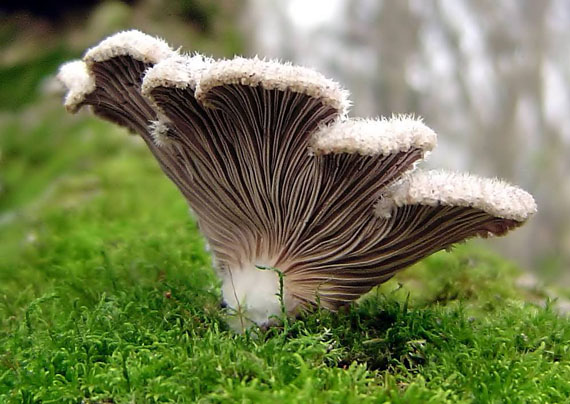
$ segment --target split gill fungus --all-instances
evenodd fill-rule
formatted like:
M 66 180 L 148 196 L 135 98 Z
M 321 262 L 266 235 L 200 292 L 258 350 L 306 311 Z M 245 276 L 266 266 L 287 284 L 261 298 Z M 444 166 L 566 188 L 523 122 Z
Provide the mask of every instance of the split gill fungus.
M 337 84 L 311 69 L 270 61 L 237 57 L 230 60 L 214 60 L 198 55 L 185 55 L 173 50 L 163 41 L 136 31 L 127 31 L 113 35 L 85 53 L 84 59 L 62 65 L 57 78 L 68 88 L 64 106 L 72 113 L 88 105 L 94 114 L 139 134 L 166 174 L 187 200 L 211 249 L 215 269 L 221 279 L 224 303 L 243 314 L 249 324 L 267 325 L 284 310 L 291 316 L 316 305 L 332 310 L 348 304 L 403 269 L 433 253 L 471 237 L 501 236 L 524 223 L 537 209 L 530 194 L 502 181 L 440 171 L 423 171 L 414 167 L 436 144 L 436 134 L 419 120 L 406 115 L 369 120 L 347 117 L 348 93 Z

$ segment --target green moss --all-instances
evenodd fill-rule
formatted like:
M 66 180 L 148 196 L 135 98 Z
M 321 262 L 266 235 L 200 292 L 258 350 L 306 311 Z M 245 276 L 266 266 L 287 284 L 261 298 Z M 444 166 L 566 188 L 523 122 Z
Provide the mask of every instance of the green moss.
M 2 182 L 0 240 L 0 403 L 111 403 L 199 402 L 208 403 L 259 402 L 355 403 L 494 402 L 568 402 L 570 398 L 570 322 L 551 308 L 525 303 L 526 295 L 513 284 L 519 270 L 475 243 L 432 256 L 376 290 L 345 312 L 334 314 L 319 310 L 283 329 L 255 330 L 239 336 L 228 330 L 219 303 L 219 286 L 196 226 L 185 203 L 140 142 L 120 130 L 85 116 L 67 116 L 56 100 L 42 100 L 27 111 L 33 122 L 18 116 L 4 119 L 0 140 Z

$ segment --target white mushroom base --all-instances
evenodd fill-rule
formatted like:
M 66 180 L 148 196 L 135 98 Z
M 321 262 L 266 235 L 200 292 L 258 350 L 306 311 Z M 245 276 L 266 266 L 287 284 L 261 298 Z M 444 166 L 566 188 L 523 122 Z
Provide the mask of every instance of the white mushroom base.
M 222 288 L 223 298 L 232 317 L 230 324 L 236 331 L 241 331 L 254 324 L 262 326 L 276 323 L 282 315 L 282 304 L 284 304 L 288 315 L 292 314 L 298 305 L 284 290 L 282 295 L 280 285 L 279 275 L 275 270 L 267 269 L 260 269 L 254 265 L 250 265 L 231 269 L 221 274 L 223 283 Z M 264 264 L 259 266 L 266 267 Z

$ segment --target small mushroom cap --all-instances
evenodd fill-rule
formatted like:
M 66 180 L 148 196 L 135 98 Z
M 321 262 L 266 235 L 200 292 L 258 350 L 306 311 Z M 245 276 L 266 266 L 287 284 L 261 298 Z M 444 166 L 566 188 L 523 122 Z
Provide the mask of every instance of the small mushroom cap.
M 435 147 L 437 138 L 435 132 L 422 123 L 421 119 L 415 119 L 409 116 L 401 115 L 388 119 L 384 118 L 376 119 L 353 119 L 338 121 L 330 125 L 322 127 L 318 132 L 314 134 L 311 143 L 312 151 L 316 154 L 344 153 L 366 155 L 387 155 L 403 151 L 407 151 L 412 148 L 430 151 Z
M 471 207 L 485 212 L 492 216 L 522 222 L 526 220 L 537 211 L 537 206 L 532 196 L 524 190 L 500 180 L 483 178 L 472 175 L 432 170 L 428 171 L 418 170 L 406 176 L 402 181 L 395 184 L 386 192 L 386 197 L 393 201 L 394 205 L 398 207 L 414 204 L 432 206 L 444 205 L 451 206 Z M 382 211 L 376 213 L 381 215 Z
M 102 62 L 118 56 L 128 56 L 145 63 L 155 64 L 164 59 L 176 53 L 171 48 L 167 43 L 161 39 L 148 35 L 136 30 L 130 30 L 117 33 L 104 40 L 96 46 L 88 50 L 85 55 L 84 60 L 89 63 L 92 62 Z
M 148 70 L 145 74 L 141 90 L 143 95 L 152 100 L 152 90 L 158 87 L 167 87 L 183 89 L 188 88 L 195 89 L 203 72 L 210 66 L 212 60 L 201 55 L 197 54 L 193 56 L 179 55 L 178 54 L 167 58 L 158 63 Z
M 126 56 L 147 64 L 154 64 L 164 59 L 177 54 L 162 40 L 140 32 L 136 30 L 131 30 L 118 33 L 111 36 L 87 51 L 83 59 L 66 63 L 60 67 L 57 77 L 65 86 L 68 90 L 64 103 L 67 110 L 74 113 L 84 104 L 87 96 L 97 90 L 96 79 L 91 70 L 94 64 L 104 62 L 120 56 Z
M 196 98 L 206 104 L 208 94 L 214 87 L 236 84 L 254 87 L 260 86 L 267 90 L 289 91 L 304 94 L 313 98 L 320 99 L 324 105 L 327 105 L 338 111 L 342 115 L 346 114 L 350 105 L 347 91 L 334 81 L 326 78 L 321 74 L 311 69 L 292 65 L 288 63 L 283 64 L 276 61 L 268 61 L 257 58 L 249 59 L 237 57 L 230 60 L 224 60 L 212 63 L 202 76 L 196 91 Z

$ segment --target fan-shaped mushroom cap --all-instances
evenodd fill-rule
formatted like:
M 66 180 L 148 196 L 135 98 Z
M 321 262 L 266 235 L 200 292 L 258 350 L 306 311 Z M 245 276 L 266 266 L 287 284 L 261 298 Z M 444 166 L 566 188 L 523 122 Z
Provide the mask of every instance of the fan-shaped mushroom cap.
M 274 271 L 259 271 L 258 266 L 273 267 L 283 273 L 283 302 L 289 315 L 318 303 L 332 310 L 354 300 L 401 269 L 432 253 L 472 236 L 502 235 L 523 223 L 537 210 L 533 199 L 528 193 L 499 181 L 446 173 L 411 170 L 436 144 L 436 134 L 419 120 L 406 116 L 372 120 L 347 119 L 348 93 L 335 82 L 310 69 L 265 60 L 237 58 L 217 61 L 199 56 L 180 55 L 162 41 L 134 30 L 114 35 L 88 51 L 83 60 L 62 65 L 58 78 L 69 88 L 64 104 L 72 113 L 87 104 L 95 114 L 140 134 L 163 170 L 188 201 L 211 248 L 226 300 L 235 311 L 245 308 L 253 322 L 261 324 L 280 314 L 279 279 Z

